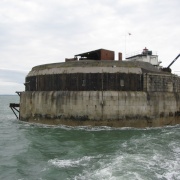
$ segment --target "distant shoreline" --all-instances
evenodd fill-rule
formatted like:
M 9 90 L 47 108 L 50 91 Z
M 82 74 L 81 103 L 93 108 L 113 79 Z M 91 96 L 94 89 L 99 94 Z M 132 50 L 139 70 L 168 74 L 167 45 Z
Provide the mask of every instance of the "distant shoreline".
M 0 96 L 19 96 L 16 94 L 0 94 Z

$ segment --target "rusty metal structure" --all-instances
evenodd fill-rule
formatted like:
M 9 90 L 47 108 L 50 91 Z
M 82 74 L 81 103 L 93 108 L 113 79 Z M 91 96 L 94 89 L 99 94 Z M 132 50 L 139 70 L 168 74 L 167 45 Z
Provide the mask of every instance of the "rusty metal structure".
M 114 51 L 112 51 L 104 49 L 100 49 L 92 51 L 79 54 L 75 55 L 75 58 L 80 57 L 79 60 L 114 60 Z
M 16 103 L 10 103 L 9 106 L 13 112 L 17 119 L 19 119 L 20 108 L 19 110 L 20 107 L 20 104 Z M 16 92 L 20 97 L 21 92 L 17 91 Z

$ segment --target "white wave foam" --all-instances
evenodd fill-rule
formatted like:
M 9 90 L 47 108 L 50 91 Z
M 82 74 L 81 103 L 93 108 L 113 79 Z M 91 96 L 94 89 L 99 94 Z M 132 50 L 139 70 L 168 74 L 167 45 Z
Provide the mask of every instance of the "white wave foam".
M 113 180 L 118 179 L 136 179 L 140 180 L 147 179 L 167 179 L 169 180 L 180 179 L 180 158 L 179 149 L 175 146 L 173 152 L 168 152 L 165 157 L 165 152 L 162 148 L 154 150 L 153 148 L 148 151 L 143 152 L 143 146 L 140 152 L 138 147 L 137 152 L 136 150 L 128 152 L 129 146 L 125 142 L 123 146 L 128 150 L 124 151 L 119 150 L 116 155 L 105 157 L 107 158 L 102 158 L 102 155 L 97 161 L 92 164 L 90 169 L 85 167 L 82 173 L 73 178 L 78 180 L 93 179 L 109 179 Z
M 84 156 L 84 157 L 77 159 L 68 159 L 60 160 L 56 158 L 56 159 L 49 160 L 48 162 L 53 165 L 60 168 L 72 167 L 85 166 L 86 166 L 91 159 L 95 157 L 92 156 Z
M 131 130 L 140 131 L 138 130 L 145 131 L 157 130 L 159 129 L 163 131 L 165 131 L 172 128 L 180 128 L 180 125 L 171 126 L 157 127 L 150 127 L 142 128 L 126 127 L 117 127 L 101 126 L 74 126 L 58 125 L 52 125 L 37 123 L 32 123 L 21 121 L 17 121 L 20 123 L 26 128 L 26 127 L 31 128 L 37 127 L 44 128 L 57 129 L 70 130 L 75 130 L 92 131 L 110 131 L 115 130 L 122 131 Z
M 80 162 L 78 161 L 80 160 L 61 160 L 56 159 L 48 161 L 55 166 L 57 166 L 61 168 L 68 167 L 73 167 L 78 166 Z

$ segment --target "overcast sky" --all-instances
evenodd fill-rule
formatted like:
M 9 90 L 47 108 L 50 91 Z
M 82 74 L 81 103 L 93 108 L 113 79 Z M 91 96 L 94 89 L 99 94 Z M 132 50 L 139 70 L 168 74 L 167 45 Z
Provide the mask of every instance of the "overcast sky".
M 0 94 L 13 94 L 17 91 L 24 91 L 24 85 L 25 77 L 32 67 L 37 65 L 49 63 L 63 62 L 65 58 L 70 58 L 77 54 L 101 48 L 113 50 L 117 53 L 120 52 L 127 54 L 140 51 L 145 47 L 158 54 L 163 66 L 168 66 L 171 61 L 180 53 L 180 0 L 0 0 Z M 172 67 L 173 72 L 180 74 L 180 58 Z

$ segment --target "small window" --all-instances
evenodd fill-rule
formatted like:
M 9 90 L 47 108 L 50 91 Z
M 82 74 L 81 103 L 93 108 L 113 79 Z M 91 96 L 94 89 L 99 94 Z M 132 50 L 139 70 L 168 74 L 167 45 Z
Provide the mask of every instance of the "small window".
M 121 79 L 120 82 L 120 86 L 123 87 L 124 87 L 124 80 Z
M 82 86 L 86 86 L 86 80 L 83 80 L 82 82 Z

